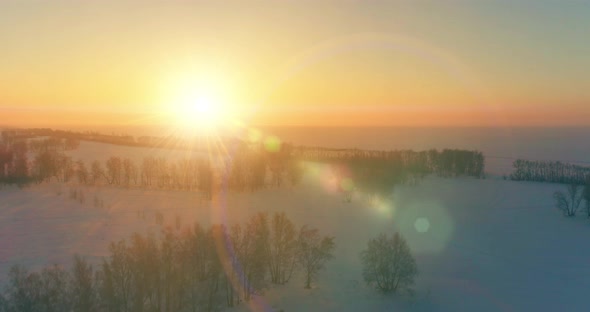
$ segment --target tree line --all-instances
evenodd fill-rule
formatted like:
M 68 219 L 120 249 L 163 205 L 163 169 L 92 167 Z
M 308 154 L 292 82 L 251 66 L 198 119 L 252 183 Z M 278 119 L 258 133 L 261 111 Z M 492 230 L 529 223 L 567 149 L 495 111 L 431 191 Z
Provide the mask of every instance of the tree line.
M 259 213 L 251 217 L 244 225 L 237 224 L 228 228 L 223 225 L 213 225 L 207 229 L 196 223 L 192 228 L 181 231 L 166 229 L 159 236 L 134 234 L 130 239 L 111 243 L 109 247 L 110 255 L 97 266 L 76 255 L 70 271 L 56 265 L 46 267 L 40 272 L 28 272 L 23 266 L 13 266 L 9 273 L 7 287 L 0 296 L 0 312 L 25 311 L 149 311 L 214 311 L 224 306 L 231 307 L 250 300 L 271 284 L 279 285 L 288 283 L 294 274 L 300 272 L 303 277 L 303 286 L 309 288 L 332 255 L 335 247 L 334 237 L 321 235 L 318 229 L 305 226 L 297 229 L 294 223 L 283 213 L 276 213 L 271 217 L 265 213 Z
M 192 191 L 198 190 L 210 195 L 215 185 L 223 182 L 227 183 L 230 190 L 241 191 L 249 190 L 254 191 L 269 185 L 279 187 L 287 180 L 293 184 L 298 184 L 303 174 L 303 168 L 300 162 L 294 159 L 286 152 L 286 148 L 273 152 L 264 151 L 263 148 L 243 146 L 240 151 L 228 157 L 228 161 L 220 166 L 213 165 L 211 159 L 204 157 L 197 157 L 171 161 L 163 157 L 146 156 L 139 164 L 130 159 L 112 156 L 103 162 L 96 160 L 89 165 L 82 161 L 75 162 L 64 153 L 54 150 L 44 150 L 37 153 L 32 163 L 31 174 L 32 179 L 40 183 L 54 179 L 60 182 L 69 182 L 73 180 L 85 185 L 105 185 Z
M 464 176 L 484 177 L 485 160 L 482 152 L 453 149 L 419 151 L 406 150 L 398 151 L 377 151 L 353 149 L 333 149 L 299 146 L 283 143 L 270 150 L 262 143 L 250 143 L 239 140 L 231 140 L 231 152 L 226 152 L 226 161 L 217 173 L 209 158 L 202 157 L 171 162 L 161 157 L 145 157 L 141 163 L 136 163 L 131 160 L 113 156 L 103 163 L 95 161 L 90 164 L 79 161 L 75 162 L 63 152 L 79 147 L 79 140 L 102 135 L 90 132 L 85 134 L 48 129 L 28 129 L 16 131 L 4 131 L 2 135 L 4 143 L 0 145 L 0 175 L 0 183 L 42 182 L 53 179 L 61 182 L 68 182 L 75 178 L 82 184 L 104 184 L 117 186 L 192 190 L 199 189 L 210 195 L 213 189 L 212 182 L 217 176 L 217 183 L 225 182 L 230 189 L 239 191 L 259 189 L 268 185 L 280 187 L 286 182 L 296 185 L 303 177 L 303 161 L 327 162 L 350 168 L 358 185 L 365 185 L 370 193 L 384 185 L 416 181 L 430 174 L 434 174 L 445 177 Z M 29 139 L 28 145 L 24 138 L 31 138 L 40 135 L 50 136 L 43 139 Z M 26 156 L 29 151 L 36 154 L 31 162 Z M 105 136 L 122 138 L 127 136 Z
M 484 155 L 480 152 L 474 151 L 452 150 L 446 149 L 441 152 L 434 150 L 420 152 L 410 151 L 374 151 L 352 150 L 326 150 L 321 149 L 311 151 L 301 156 L 334 164 L 334 174 L 340 182 L 339 191 L 343 193 L 346 201 L 351 201 L 353 191 L 358 190 L 372 198 L 381 197 L 390 197 L 395 186 L 401 184 L 415 184 L 430 174 L 446 177 L 467 176 L 472 176 L 480 178 L 484 178 Z
M 216 186 L 226 183 L 230 190 L 239 191 L 254 191 L 267 186 L 281 187 L 286 181 L 294 185 L 300 181 L 303 174 L 302 162 L 292 156 L 292 146 L 286 142 L 277 149 L 269 151 L 261 144 L 249 144 L 238 142 L 236 150 L 225 157 L 226 161 L 219 166 L 212 163 L 213 159 L 223 159 L 219 157 L 202 156 L 171 161 L 163 157 L 146 156 L 138 163 L 131 159 L 112 156 L 103 162 L 96 160 L 90 163 L 74 160 L 64 152 L 76 147 L 79 142 L 52 138 L 28 141 L 21 140 L 13 141 L 9 144 L 0 143 L 0 183 L 41 183 L 53 180 L 61 183 L 76 182 L 83 185 L 103 185 L 177 190 L 200 191 L 211 197 Z M 29 160 L 29 152 L 33 153 L 33 159 Z
M 514 171 L 510 175 L 510 179 L 516 181 L 525 181 L 544 182 L 568 184 L 586 184 L 586 179 L 590 174 L 590 167 L 588 167 L 555 161 L 534 161 L 518 159 L 513 162 Z
M 53 137 L 41 139 L 36 139 L 26 140 L 22 138 L 17 139 L 7 131 L 3 131 L 0 143 L 0 184 L 16 184 L 20 186 L 35 182 L 40 182 L 48 176 L 54 176 L 61 181 L 68 180 L 73 173 L 73 168 L 71 159 L 65 155 L 64 151 L 73 150 L 79 147 L 80 142 L 73 138 L 62 139 Z M 29 153 L 35 153 L 34 161 L 32 163 L 29 158 Z
M 46 150 L 59 150 L 64 151 L 71 150 L 75 150 L 79 147 L 80 143 L 78 139 L 70 137 L 67 138 L 50 137 L 42 139 L 32 139 L 28 141 L 28 147 L 31 152 L 38 152 Z
M 302 159 L 315 161 L 328 162 L 336 162 L 358 164 L 362 166 L 372 162 L 379 166 L 385 166 L 395 170 L 401 179 L 410 174 L 422 175 L 434 174 L 445 177 L 462 176 L 471 176 L 479 178 L 484 177 L 485 163 L 485 159 L 482 152 L 454 149 L 444 149 L 440 151 L 433 149 L 426 151 L 400 150 L 386 151 L 351 149 L 334 149 L 307 147 L 297 147 L 295 154 Z

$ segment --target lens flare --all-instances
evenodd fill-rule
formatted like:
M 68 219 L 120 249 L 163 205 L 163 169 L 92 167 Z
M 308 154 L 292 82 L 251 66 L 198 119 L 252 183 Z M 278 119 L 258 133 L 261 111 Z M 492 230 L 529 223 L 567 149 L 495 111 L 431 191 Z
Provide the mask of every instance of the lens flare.
M 422 217 L 415 220 L 414 226 L 417 232 L 422 233 L 427 233 L 430 227 L 430 223 L 428 219 L 426 218 L 422 218 Z
M 282 142 L 281 141 L 278 137 L 274 136 L 268 136 L 264 141 L 264 145 L 265 149 L 269 152 L 276 152 L 280 151 Z
M 432 200 L 418 200 L 403 205 L 403 209 L 396 220 L 396 224 L 415 252 L 420 253 L 437 253 L 441 252 L 445 249 L 452 238 L 454 231 L 454 223 L 446 208 L 441 202 Z

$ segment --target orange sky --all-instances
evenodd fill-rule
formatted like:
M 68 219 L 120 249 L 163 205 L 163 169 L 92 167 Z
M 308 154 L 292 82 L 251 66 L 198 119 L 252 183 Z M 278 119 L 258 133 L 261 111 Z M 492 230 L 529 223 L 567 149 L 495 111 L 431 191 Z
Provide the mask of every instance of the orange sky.
M 0 3 L 0 38 L 3 48 L 0 60 L 0 125 L 27 126 L 175 123 L 170 111 L 178 112 L 179 102 L 195 100 L 203 94 L 235 119 L 258 125 L 370 125 L 419 126 L 588 125 L 590 120 L 590 57 L 590 44 L 586 37 L 590 27 L 590 7 L 577 3 L 546 3 L 524 0 L 517 3 L 491 1 L 465 2 L 454 7 L 440 2 L 372 1 L 263 1 L 248 5 L 237 2 L 151 2 L 147 1 L 53 2 L 5 1 Z

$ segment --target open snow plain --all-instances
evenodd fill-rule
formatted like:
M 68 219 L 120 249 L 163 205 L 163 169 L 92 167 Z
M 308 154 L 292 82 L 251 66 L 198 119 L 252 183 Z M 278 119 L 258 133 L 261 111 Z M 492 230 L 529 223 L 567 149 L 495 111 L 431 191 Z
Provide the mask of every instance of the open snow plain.
M 127 238 L 134 232 L 159 231 L 161 227 L 155 223 L 155 213 L 163 213 L 165 225 L 175 226 L 176 219 L 181 219 L 181 225 L 241 222 L 253 213 L 283 211 L 298 225 L 309 224 L 336 238 L 335 258 L 330 261 L 311 290 L 304 289 L 302 280 L 295 276 L 288 285 L 270 288 L 256 301 L 260 306 L 285 311 L 393 311 L 585 311 L 588 307 L 586 293 L 590 286 L 590 249 L 586 248 L 590 231 L 590 222 L 585 217 L 565 218 L 554 207 L 552 193 L 565 186 L 551 184 L 505 181 L 499 178 L 478 179 L 466 178 L 449 179 L 430 177 L 415 186 L 407 185 L 397 186 L 389 201 L 369 201 L 357 193 L 350 204 L 332 187 L 329 167 L 311 164 L 303 182 L 300 186 L 266 189 L 258 192 L 221 194 L 212 201 L 204 200 L 199 193 L 51 184 L 36 185 L 23 189 L 8 186 L 0 190 L 0 280 L 4 283 L 9 266 L 19 263 L 35 270 L 52 263 L 69 265 L 74 254 L 80 254 L 95 262 L 108 255 L 109 241 Z M 368 240 L 382 232 L 389 232 L 402 231 L 414 253 L 420 271 L 413 295 L 403 294 L 384 296 L 367 287 L 362 280 L 359 252 L 365 248 Z M 155 151 L 146 149 L 111 146 L 95 143 L 83 143 L 78 151 L 71 152 L 74 160 L 104 160 L 110 156 L 133 157 L 137 160 Z M 84 203 L 69 197 L 73 189 L 84 194 Z M 241 305 L 235 310 L 249 310 L 248 305 Z

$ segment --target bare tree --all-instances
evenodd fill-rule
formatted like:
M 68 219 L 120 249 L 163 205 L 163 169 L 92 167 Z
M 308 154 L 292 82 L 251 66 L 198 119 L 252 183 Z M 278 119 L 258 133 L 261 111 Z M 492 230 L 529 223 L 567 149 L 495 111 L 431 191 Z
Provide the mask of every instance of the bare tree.
M 227 307 L 231 307 L 240 303 L 240 295 L 245 292 L 241 290 L 246 283 L 239 279 L 243 276 L 240 264 L 240 260 L 244 258 L 245 251 L 243 247 L 243 234 L 244 232 L 240 224 L 235 224 L 230 228 L 229 238 L 231 245 L 231 252 L 228 252 L 224 263 L 223 264 L 226 272 L 225 285 Z
M 5 298 L 5 310 L 9 312 L 26 311 L 39 311 L 41 308 L 41 279 L 38 273 L 30 273 L 23 267 L 18 265 L 12 267 L 8 275 L 8 285 L 4 294 Z
M 101 164 L 97 159 L 96 161 L 92 162 L 91 167 L 91 177 L 93 184 L 96 184 L 103 176 L 104 178 L 104 170 Z
M 295 158 L 291 158 L 288 163 L 287 166 L 287 173 L 290 183 L 291 181 L 292 186 L 298 185 L 301 181 L 305 172 L 305 168 L 303 163 Z
M 245 284 L 243 285 L 244 297 L 246 301 L 250 300 L 251 296 L 256 293 L 264 287 L 264 281 L 266 276 L 267 264 L 267 260 L 270 232 L 268 222 L 268 215 L 265 213 L 258 213 L 251 217 L 244 228 L 244 233 L 242 239 L 243 256 L 241 260 Z
M 60 158 L 60 165 L 62 177 L 62 181 L 64 182 L 68 182 L 75 174 L 75 169 L 74 164 L 71 158 L 72 157 L 68 157 L 63 154 Z
M 159 188 L 165 188 L 169 187 L 170 178 L 167 159 L 163 158 L 164 157 L 160 157 L 155 160 L 155 168 L 156 176 Z
M 122 170 L 123 167 L 121 159 L 118 157 L 111 157 L 106 161 L 107 177 L 107 182 L 110 184 L 120 185 L 121 182 Z
M 66 150 L 74 150 L 78 148 L 80 144 L 80 142 L 78 139 L 74 138 L 66 138 L 63 143 L 65 151 Z
M 142 186 L 147 187 L 148 187 L 152 186 L 153 180 L 155 177 L 155 162 L 156 162 L 154 157 L 145 157 L 142 163 L 140 168 L 141 176 Z
M 568 185 L 566 190 L 567 195 L 560 191 L 556 191 L 553 196 L 556 201 L 556 205 L 558 209 L 562 211 L 565 216 L 571 217 L 575 216 L 581 202 L 583 198 L 583 194 L 582 187 L 578 184 L 573 183 Z
M 70 311 L 70 303 L 67 286 L 68 276 L 67 271 L 56 265 L 44 267 L 41 273 L 35 272 L 29 273 L 24 267 L 18 266 L 12 267 L 9 273 L 9 283 L 5 293 L 5 302 L 3 307 L 5 311 L 11 312 L 30 311 L 48 311 L 46 312 Z
M 89 177 L 89 173 L 85 163 L 81 160 L 77 162 L 76 170 L 78 181 L 78 183 L 85 184 L 89 183 L 88 182 Z
M 12 148 L 14 151 L 14 156 L 13 161 L 9 169 L 9 175 L 16 184 L 22 185 L 26 184 L 29 177 L 29 167 L 27 153 L 28 151 L 26 142 L 17 142 L 13 144 Z
M 69 276 L 68 272 L 58 265 L 53 265 L 44 268 L 41 273 L 41 294 L 40 298 L 42 307 L 41 311 L 53 312 L 70 311 L 70 296 L 68 292 L 68 286 Z
M 205 294 L 205 311 L 214 311 L 217 307 L 217 296 L 221 279 L 221 275 L 223 270 L 221 261 L 216 251 L 216 244 L 224 239 L 225 235 L 225 226 L 221 225 L 212 225 L 205 237 L 206 247 L 206 252 L 203 264 L 205 268 L 204 272 L 205 276 L 203 293 Z
M 128 251 L 125 241 L 113 242 L 108 246 L 111 254 L 110 259 L 103 261 L 103 283 L 102 295 L 109 311 L 130 311 L 131 304 L 133 273 L 132 268 L 131 257 Z
M 3 294 L 0 293 L 0 311 L 5 312 L 8 310 L 7 305 L 7 303 L 3 295 Z
M 14 155 L 13 151 L 3 144 L 0 144 L 0 182 L 4 181 L 7 175 L 8 164 L 12 162 Z
M 296 262 L 297 235 L 295 226 L 283 211 L 282 213 L 275 213 L 272 219 L 270 229 L 270 245 L 268 249 L 268 262 L 270 270 L 271 282 L 275 284 L 284 284 L 288 282 L 295 268 Z
M 232 157 L 230 164 L 228 167 L 229 173 L 229 185 L 232 189 L 237 191 L 241 191 L 245 188 L 246 184 L 246 158 L 245 158 L 247 151 L 245 150 L 241 150 Z
M 72 308 L 76 311 L 90 311 L 88 312 L 96 311 L 96 300 L 97 300 L 93 275 L 93 267 L 85 259 L 77 255 L 74 258 L 74 262 L 71 277 L 69 284 L 70 292 L 70 297 L 72 301 Z
M 327 261 L 333 258 L 333 251 L 335 247 L 334 237 L 320 237 L 319 230 L 314 228 L 308 228 L 307 226 L 303 226 L 300 231 L 299 237 L 297 242 L 298 248 L 298 257 L 299 263 L 304 271 L 305 277 L 305 288 L 311 288 L 311 282 L 316 279 L 320 270 L 324 268 Z
M 363 265 L 363 276 L 367 284 L 385 293 L 394 292 L 401 288 L 408 289 L 413 285 L 414 279 L 418 272 L 415 260 L 412 255 L 410 249 L 405 240 L 399 233 L 395 233 L 391 238 L 384 234 L 379 235 L 378 237 L 369 241 L 367 249 L 361 252 L 361 261 Z
M 148 311 L 155 311 L 160 309 L 160 305 L 158 301 L 161 297 L 161 293 L 157 289 L 161 289 L 160 276 L 160 255 L 157 243 L 153 234 L 149 234 L 145 237 L 136 233 L 132 236 L 129 250 L 130 260 L 132 263 L 133 280 L 132 285 L 133 300 L 132 301 L 133 311 L 140 311 L 144 309 Z
M 212 199 L 213 191 L 213 170 L 210 162 L 206 160 L 200 160 L 197 166 L 198 176 L 199 190 L 202 191 L 207 199 Z
M 41 151 L 35 156 L 34 163 L 34 167 L 35 175 L 39 183 L 50 179 L 55 176 L 56 178 L 58 174 L 57 161 L 57 153 L 50 151 Z
M 136 165 L 135 165 L 131 159 L 125 158 L 123 161 L 122 165 L 123 173 L 123 184 L 128 187 L 129 187 L 131 183 L 137 184 L 137 174 L 138 170 Z
M 250 153 L 246 159 L 246 183 L 249 187 L 250 191 L 258 190 L 265 187 L 266 176 L 267 172 L 266 171 L 267 165 L 263 157 L 260 153 Z

